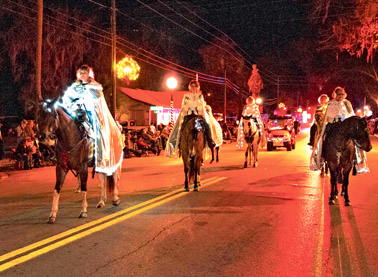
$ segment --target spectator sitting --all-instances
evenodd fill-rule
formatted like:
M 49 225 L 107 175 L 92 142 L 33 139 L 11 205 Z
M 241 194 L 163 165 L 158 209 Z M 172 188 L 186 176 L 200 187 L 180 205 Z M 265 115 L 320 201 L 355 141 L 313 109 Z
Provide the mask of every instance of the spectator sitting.
M 156 150 L 151 147 L 151 146 L 144 142 L 142 135 L 138 135 L 137 142 L 136 140 L 137 146 L 137 148 L 140 150 L 145 151 L 149 151 L 149 150 L 153 152 L 155 154 L 156 154 Z
M 23 139 L 19 144 L 16 149 L 16 153 L 15 151 L 17 161 L 19 164 L 18 168 L 27 170 L 28 169 L 32 169 L 32 154 L 31 154 L 29 149 L 28 148 L 28 141 L 25 139 Z

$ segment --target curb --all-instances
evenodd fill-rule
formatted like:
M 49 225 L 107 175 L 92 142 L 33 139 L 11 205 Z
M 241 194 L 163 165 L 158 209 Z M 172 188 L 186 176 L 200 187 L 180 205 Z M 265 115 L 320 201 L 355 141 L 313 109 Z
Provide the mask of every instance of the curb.
M 4 172 L 0 172 L 0 180 L 2 180 L 7 178 L 10 176 L 8 174 Z

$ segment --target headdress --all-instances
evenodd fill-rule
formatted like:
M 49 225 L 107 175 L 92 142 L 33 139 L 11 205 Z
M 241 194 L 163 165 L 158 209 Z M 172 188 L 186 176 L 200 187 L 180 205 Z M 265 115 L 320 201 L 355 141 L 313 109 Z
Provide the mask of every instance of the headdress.
M 347 96 L 347 95 L 344 88 L 343 88 L 339 86 L 335 88 L 332 94 L 332 97 L 335 98 L 336 98 L 336 93 L 339 91 L 344 93 L 345 95 L 345 99 Z
M 321 99 L 322 97 L 326 97 L 327 99 L 327 103 L 329 100 L 329 99 L 328 95 L 324 94 L 320 95 L 318 99 L 318 103 L 321 104 Z
M 255 99 L 251 96 L 249 96 L 246 100 L 246 104 L 252 104 L 250 103 L 254 104 L 255 103 Z
M 87 65 L 84 65 L 80 66 L 76 73 L 76 76 L 79 81 L 80 77 L 80 70 L 84 70 L 89 72 L 89 77 L 92 79 L 94 79 L 94 75 L 93 68 L 92 68 Z
M 191 80 L 189 83 L 188 87 L 190 91 L 190 89 L 192 84 L 195 83 L 196 84 L 198 89 L 200 88 L 200 86 L 199 81 L 195 80 Z

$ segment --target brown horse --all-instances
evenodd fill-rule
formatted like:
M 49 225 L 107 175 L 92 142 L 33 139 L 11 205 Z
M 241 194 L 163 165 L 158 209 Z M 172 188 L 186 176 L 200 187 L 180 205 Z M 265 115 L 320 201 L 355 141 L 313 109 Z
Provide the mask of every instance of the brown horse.
M 353 160 L 355 157 L 355 147 L 360 148 L 367 152 L 372 149 L 369 133 L 368 124 L 365 118 L 361 118 L 356 116 L 353 116 L 346 119 L 342 122 L 338 122 L 331 125 L 327 125 L 325 141 L 323 145 L 323 155 L 330 171 L 331 191 L 329 202 L 330 205 L 334 204 L 338 193 L 337 184 L 339 179 L 342 183 L 342 195 L 344 195 L 345 202 L 345 206 L 350 206 L 349 193 L 348 195 L 349 174 L 353 167 Z
M 246 117 L 242 116 L 242 124 L 244 139 L 247 146 L 245 153 L 245 159 L 244 168 L 247 168 L 248 160 L 248 155 L 249 157 L 249 164 L 254 166 L 252 167 L 257 167 L 258 165 L 258 156 L 259 146 L 261 138 L 261 134 L 256 124 L 251 117 Z M 252 161 L 252 157 L 253 159 L 253 164 Z
M 203 158 L 204 140 L 204 127 L 201 122 L 202 118 L 201 120 L 197 115 L 188 121 L 181 133 L 180 138 L 180 148 L 183 161 L 184 165 L 185 179 L 185 190 L 189 192 L 189 183 L 190 185 L 194 184 L 194 191 L 198 191 L 198 187 L 200 184 L 200 169 Z
M 87 218 L 87 191 L 88 165 L 93 163 L 93 157 L 91 154 L 92 140 L 83 135 L 74 119 L 61 107 L 54 108 L 55 101 L 45 101 L 40 104 L 37 121 L 40 136 L 42 141 L 46 137 L 54 133 L 57 139 L 55 148 L 57 161 L 56 170 L 56 181 L 53 198 L 52 209 L 47 223 L 54 223 L 57 216 L 60 193 L 66 176 L 69 170 L 78 177 L 82 194 L 82 206 L 79 218 Z M 117 182 L 119 181 L 119 169 L 112 176 L 108 176 L 108 190 L 114 194 L 113 205 L 119 205 Z M 97 207 L 103 207 L 106 199 L 105 192 L 105 183 L 106 179 L 104 174 L 99 174 L 99 178 L 102 192 L 100 201 Z

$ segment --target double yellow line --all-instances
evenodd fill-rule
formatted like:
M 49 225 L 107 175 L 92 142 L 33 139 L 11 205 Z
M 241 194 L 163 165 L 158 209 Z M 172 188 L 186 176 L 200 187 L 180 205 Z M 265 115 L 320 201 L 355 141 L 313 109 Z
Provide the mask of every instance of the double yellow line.
M 0 263 L 8 261 L 0 265 L 0 272 L 4 271 L 10 268 L 47 253 L 53 250 L 94 233 L 121 222 L 127 219 L 163 204 L 180 197 L 187 195 L 181 188 L 173 191 L 118 212 L 104 217 L 53 236 L 29 245 L 0 256 Z M 226 179 L 226 177 L 212 177 L 202 181 L 202 187 L 207 186 Z

